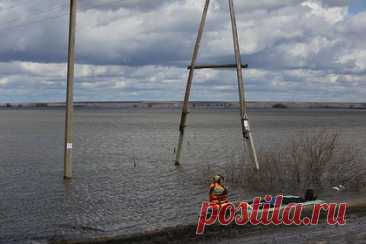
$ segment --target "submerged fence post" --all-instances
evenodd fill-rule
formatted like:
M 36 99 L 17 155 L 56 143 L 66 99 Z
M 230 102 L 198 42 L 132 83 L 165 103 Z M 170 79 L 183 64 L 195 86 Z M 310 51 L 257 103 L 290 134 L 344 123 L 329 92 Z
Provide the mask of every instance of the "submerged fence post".
M 178 145 L 176 153 L 176 156 L 175 165 L 180 165 L 180 161 L 182 150 L 183 143 L 184 139 L 184 132 L 186 125 L 186 120 L 187 120 L 189 100 L 193 77 L 194 73 L 194 69 L 197 59 L 201 42 L 208 11 L 210 0 L 206 0 L 201 20 L 197 38 L 196 41 L 194 49 L 188 77 L 185 94 L 181 117 L 179 129 L 179 134 Z
M 76 4 L 77 0 L 70 0 L 70 5 L 69 28 L 68 51 L 68 56 L 67 79 L 66 104 L 65 125 L 65 129 L 64 152 L 64 179 L 70 179 L 72 176 L 72 159 L 73 137 L 73 83 L 74 75 L 75 53 L 75 36 L 76 18 L 77 6 Z

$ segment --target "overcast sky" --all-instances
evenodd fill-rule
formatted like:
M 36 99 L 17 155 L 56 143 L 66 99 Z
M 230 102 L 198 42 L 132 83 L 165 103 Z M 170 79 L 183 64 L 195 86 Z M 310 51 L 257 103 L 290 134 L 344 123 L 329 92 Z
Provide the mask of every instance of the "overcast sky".
M 235 0 L 243 63 L 248 63 L 251 68 L 245 71 L 246 93 L 249 100 L 300 101 L 339 101 L 366 102 L 366 0 Z M 182 100 L 187 77 L 186 66 L 190 61 L 203 6 L 205 0 L 78 0 L 77 33 L 77 61 L 75 83 L 75 101 L 145 100 Z M 0 0 L 0 102 L 14 102 L 65 101 L 67 45 L 68 17 L 68 0 Z M 234 58 L 227 0 L 213 0 L 208 15 L 207 24 L 198 63 L 234 63 Z M 192 100 L 238 100 L 236 76 L 234 70 L 196 71 L 192 92 Z

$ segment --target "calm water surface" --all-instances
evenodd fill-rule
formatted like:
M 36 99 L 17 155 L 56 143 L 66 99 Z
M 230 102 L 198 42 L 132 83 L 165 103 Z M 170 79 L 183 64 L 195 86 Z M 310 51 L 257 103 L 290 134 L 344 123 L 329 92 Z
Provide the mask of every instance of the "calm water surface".
M 0 110 L 0 242 L 7 243 L 14 242 L 21 243 L 30 240 L 44 240 L 54 237 L 79 238 L 115 234 L 132 233 L 194 222 L 202 200 L 207 199 L 207 185 L 197 183 L 208 164 L 214 169 L 224 162 L 237 159 L 241 150 L 240 123 L 237 111 L 193 111 L 189 117 L 183 163 L 183 167 L 178 169 L 173 165 L 174 157 L 173 150 L 177 143 L 179 111 L 167 110 L 76 110 L 75 115 L 75 136 L 73 160 L 74 180 L 65 184 L 63 180 L 63 152 L 64 114 L 63 110 Z M 326 127 L 341 131 L 342 139 L 353 144 L 366 145 L 366 111 L 358 110 L 256 110 L 249 113 L 258 149 L 265 149 L 287 142 L 299 131 Z M 238 198 L 239 193 L 233 192 L 231 198 Z

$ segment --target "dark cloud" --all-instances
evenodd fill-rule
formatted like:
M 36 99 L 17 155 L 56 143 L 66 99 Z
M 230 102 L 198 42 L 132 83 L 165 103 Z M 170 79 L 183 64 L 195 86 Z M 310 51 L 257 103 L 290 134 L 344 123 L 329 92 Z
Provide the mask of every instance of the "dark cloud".
M 335 100 L 339 99 L 359 101 L 365 98 L 366 50 L 365 38 L 366 12 L 360 12 L 354 16 L 347 12 L 348 0 L 267 0 L 243 1 L 235 0 L 243 62 L 248 63 L 250 68 L 245 74 L 249 99 L 287 99 L 312 100 Z M 104 92 L 97 99 L 114 100 L 164 99 L 181 100 L 186 76 L 186 66 L 190 60 L 204 1 L 188 0 L 163 1 L 131 0 L 79 0 L 77 26 L 77 55 L 76 98 L 82 100 L 95 100 L 96 90 Z M 36 0 L 39 4 L 29 4 L 24 0 L 0 2 L 0 32 L 2 39 L 0 46 L 0 101 L 17 100 L 64 100 L 67 46 L 68 1 L 54 1 Z M 227 1 L 218 0 L 212 1 L 199 59 L 199 63 L 233 63 L 234 59 Z M 193 99 L 226 100 L 236 100 L 236 90 L 235 73 L 227 71 L 200 71 L 195 78 Z

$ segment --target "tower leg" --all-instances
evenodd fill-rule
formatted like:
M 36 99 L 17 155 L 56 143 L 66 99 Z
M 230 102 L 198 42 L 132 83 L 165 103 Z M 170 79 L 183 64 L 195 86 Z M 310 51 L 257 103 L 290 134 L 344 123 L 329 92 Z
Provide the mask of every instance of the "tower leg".
M 175 165 L 180 165 L 180 159 L 181 157 L 184 138 L 184 132 L 186 125 L 187 118 L 188 112 L 189 100 L 192 83 L 194 73 L 194 69 L 198 55 L 201 41 L 202 39 L 204 28 L 207 16 L 208 8 L 209 8 L 210 0 L 206 0 L 198 32 L 198 34 L 193 53 L 192 58 L 191 64 L 188 77 L 183 105 L 181 117 L 179 129 L 179 133 L 178 148 L 177 146 Z
M 234 48 L 235 53 L 236 65 L 238 84 L 239 95 L 240 107 L 240 114 L 242 129 L 243 137 L 246 142 L 249 152 L 251 158 L 255 164 L 257 169 L 259 169 L 259 165 L 254 144 L 253 138 L 251 133 L 247 114 L 247 110 L 245 100 L 244 83 L 242 67 L 240 49 L 239 40 L 236 21 L 234 5 L 233 0 L 229 0 L 229 5 L 232 29 Z

